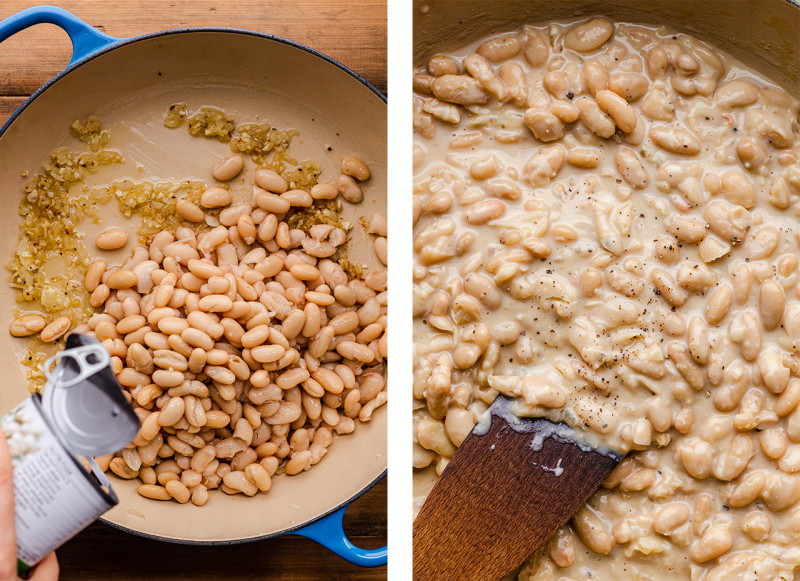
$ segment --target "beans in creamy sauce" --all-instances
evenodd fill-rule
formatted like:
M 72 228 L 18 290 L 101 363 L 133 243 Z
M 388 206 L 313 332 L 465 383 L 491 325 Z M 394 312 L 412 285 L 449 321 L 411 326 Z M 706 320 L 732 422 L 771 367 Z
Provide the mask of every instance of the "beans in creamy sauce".
M 417 504 L 498 392 L 515 397 L 515 414 L 567 421 L 588 442 L 630 452 L 585 506 L 522 568 L 519 579 L 792 579 L 800 559 L 800 315 L 798 203 L 800 188 L 798 101 L 765 77 L 699 40 L 685 34 L 593 18 L 579 23 L 529 26 L 483 40 L 455 53 L 436 55 L 414 74 L 414 334 L 414 461 Z

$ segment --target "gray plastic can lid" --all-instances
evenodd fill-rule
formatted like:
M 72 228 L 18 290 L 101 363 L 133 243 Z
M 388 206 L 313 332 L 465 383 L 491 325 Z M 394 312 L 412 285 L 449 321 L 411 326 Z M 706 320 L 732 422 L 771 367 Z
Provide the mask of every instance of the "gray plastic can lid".
M 139 429 L 139 420 L 123 393 L 110 368 L 110 358 L 105 348 L 96 340 L 85 335 L 72 334 L 68 337 L 66 349 L 48 360 L 45 364 L 46 383 L 42 396 L 43 412 L 66 448 L 75 453 L 90 457 L 106 455 L 124 448 L 136 435 Z

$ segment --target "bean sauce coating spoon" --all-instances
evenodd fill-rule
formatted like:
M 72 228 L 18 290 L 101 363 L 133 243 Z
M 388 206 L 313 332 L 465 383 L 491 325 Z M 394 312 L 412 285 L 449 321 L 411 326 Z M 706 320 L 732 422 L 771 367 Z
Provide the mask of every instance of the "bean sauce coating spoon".
M 430 493 L 414 523 L 413 532 L 414 581 L 495 581 L 514 570 L 539 547 L 582 506 L 622 457 L 622 453 L 594 449 L 580 442 L 576 432 L 563 423 L 555 423 L 543 418 L 517 419 L 509 411 L 509 400 L 500 394 L 489 409 L 491 420 L 488 429 L 481 421 L 459 447 Z

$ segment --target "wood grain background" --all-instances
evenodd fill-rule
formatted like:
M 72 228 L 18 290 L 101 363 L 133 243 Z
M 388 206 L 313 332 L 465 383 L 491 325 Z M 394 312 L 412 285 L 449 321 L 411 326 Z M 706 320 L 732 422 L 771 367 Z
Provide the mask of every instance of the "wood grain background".
M 321 51 L 348 66 L 385 93 L 387 85 L 386 62 L 386 0 L 240 0 L 197 0 L 175 1 L 153 0 L 52 0 L 56 4 L 108 34 L 122 38 L 173 28 L 203 26 L 245 28 L 284 37 Z M 291 535 L 247 544 L 224 546 L 192 546 L 163 543 L 123 533 L 102 524 L 94 524 L 58 551 L 63 580 L 104 581 L 248 580 L 267 579 L 282 581 L 341 580 L 352 581 L 386 579 L 386 567 L 365 569 L 353 566 L 312 541 Z M 4 123 L 16 108 L 39 86 L 65 67 L 71 56 L 71 44 L 65 32 L 52 25 L 38 25 L 0 43 L 0 124 Z M 345 529 L 352 542 L 364 548 L 376 548 L 386 544 L 386 479 L 354 503 L 345 515 Z M 31 6 L 46 3 L 17 0 L 1 0 L 0 20 Z
M 95 523 L 57 551 L 61 570 L 61 581 L 254 581 L 264 579 L 272 581 L 374 581 L 387 579 L 386 566 L 368 569 L 352 565 L 308 539 L 290 535 L 244 544 L 224 546 L 192 546 L 160 542 L 121 532 L 104 524 Z M 351 505 L 344 517 L 344 527 L 350 541 L 366 550 L 386 545 L 386 478 Z
M 52 1 L 109 35 L 122 38 L 173 28 L 204 26 L 245 28 L 279 36 L 299 42 L 326 54 L 357 72 L 385 94 L 387 86 L 386 61 L 386 0 L 236 0 L 190 0 L 186 1 L 142 0 L 135 1 L 91 0 Z M 43 24 L 20 32 L 0 45 L 0 122 L 4 122 L 23 101 L 42 84 L 65 67 L 71 56 L 71 44 L 66 33 L 54 25 Z M 0 4 L 0 20 L 25 8 L 46 3 L 17 0 L 3 0 Z

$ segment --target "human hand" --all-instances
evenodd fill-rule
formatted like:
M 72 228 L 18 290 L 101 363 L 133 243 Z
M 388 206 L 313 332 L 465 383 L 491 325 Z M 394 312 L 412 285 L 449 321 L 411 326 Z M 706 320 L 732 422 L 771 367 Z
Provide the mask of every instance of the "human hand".
M 14 512 L 14 493 L 11 460 L 4 434 L 0 429 L 0 581 L 18 581 L 17 570 L 17 557 Z M 55 553 L 51 553 L 34 568 L 28 580 L 33 581 L 57 581 L 59 576 L 59 568 Z

